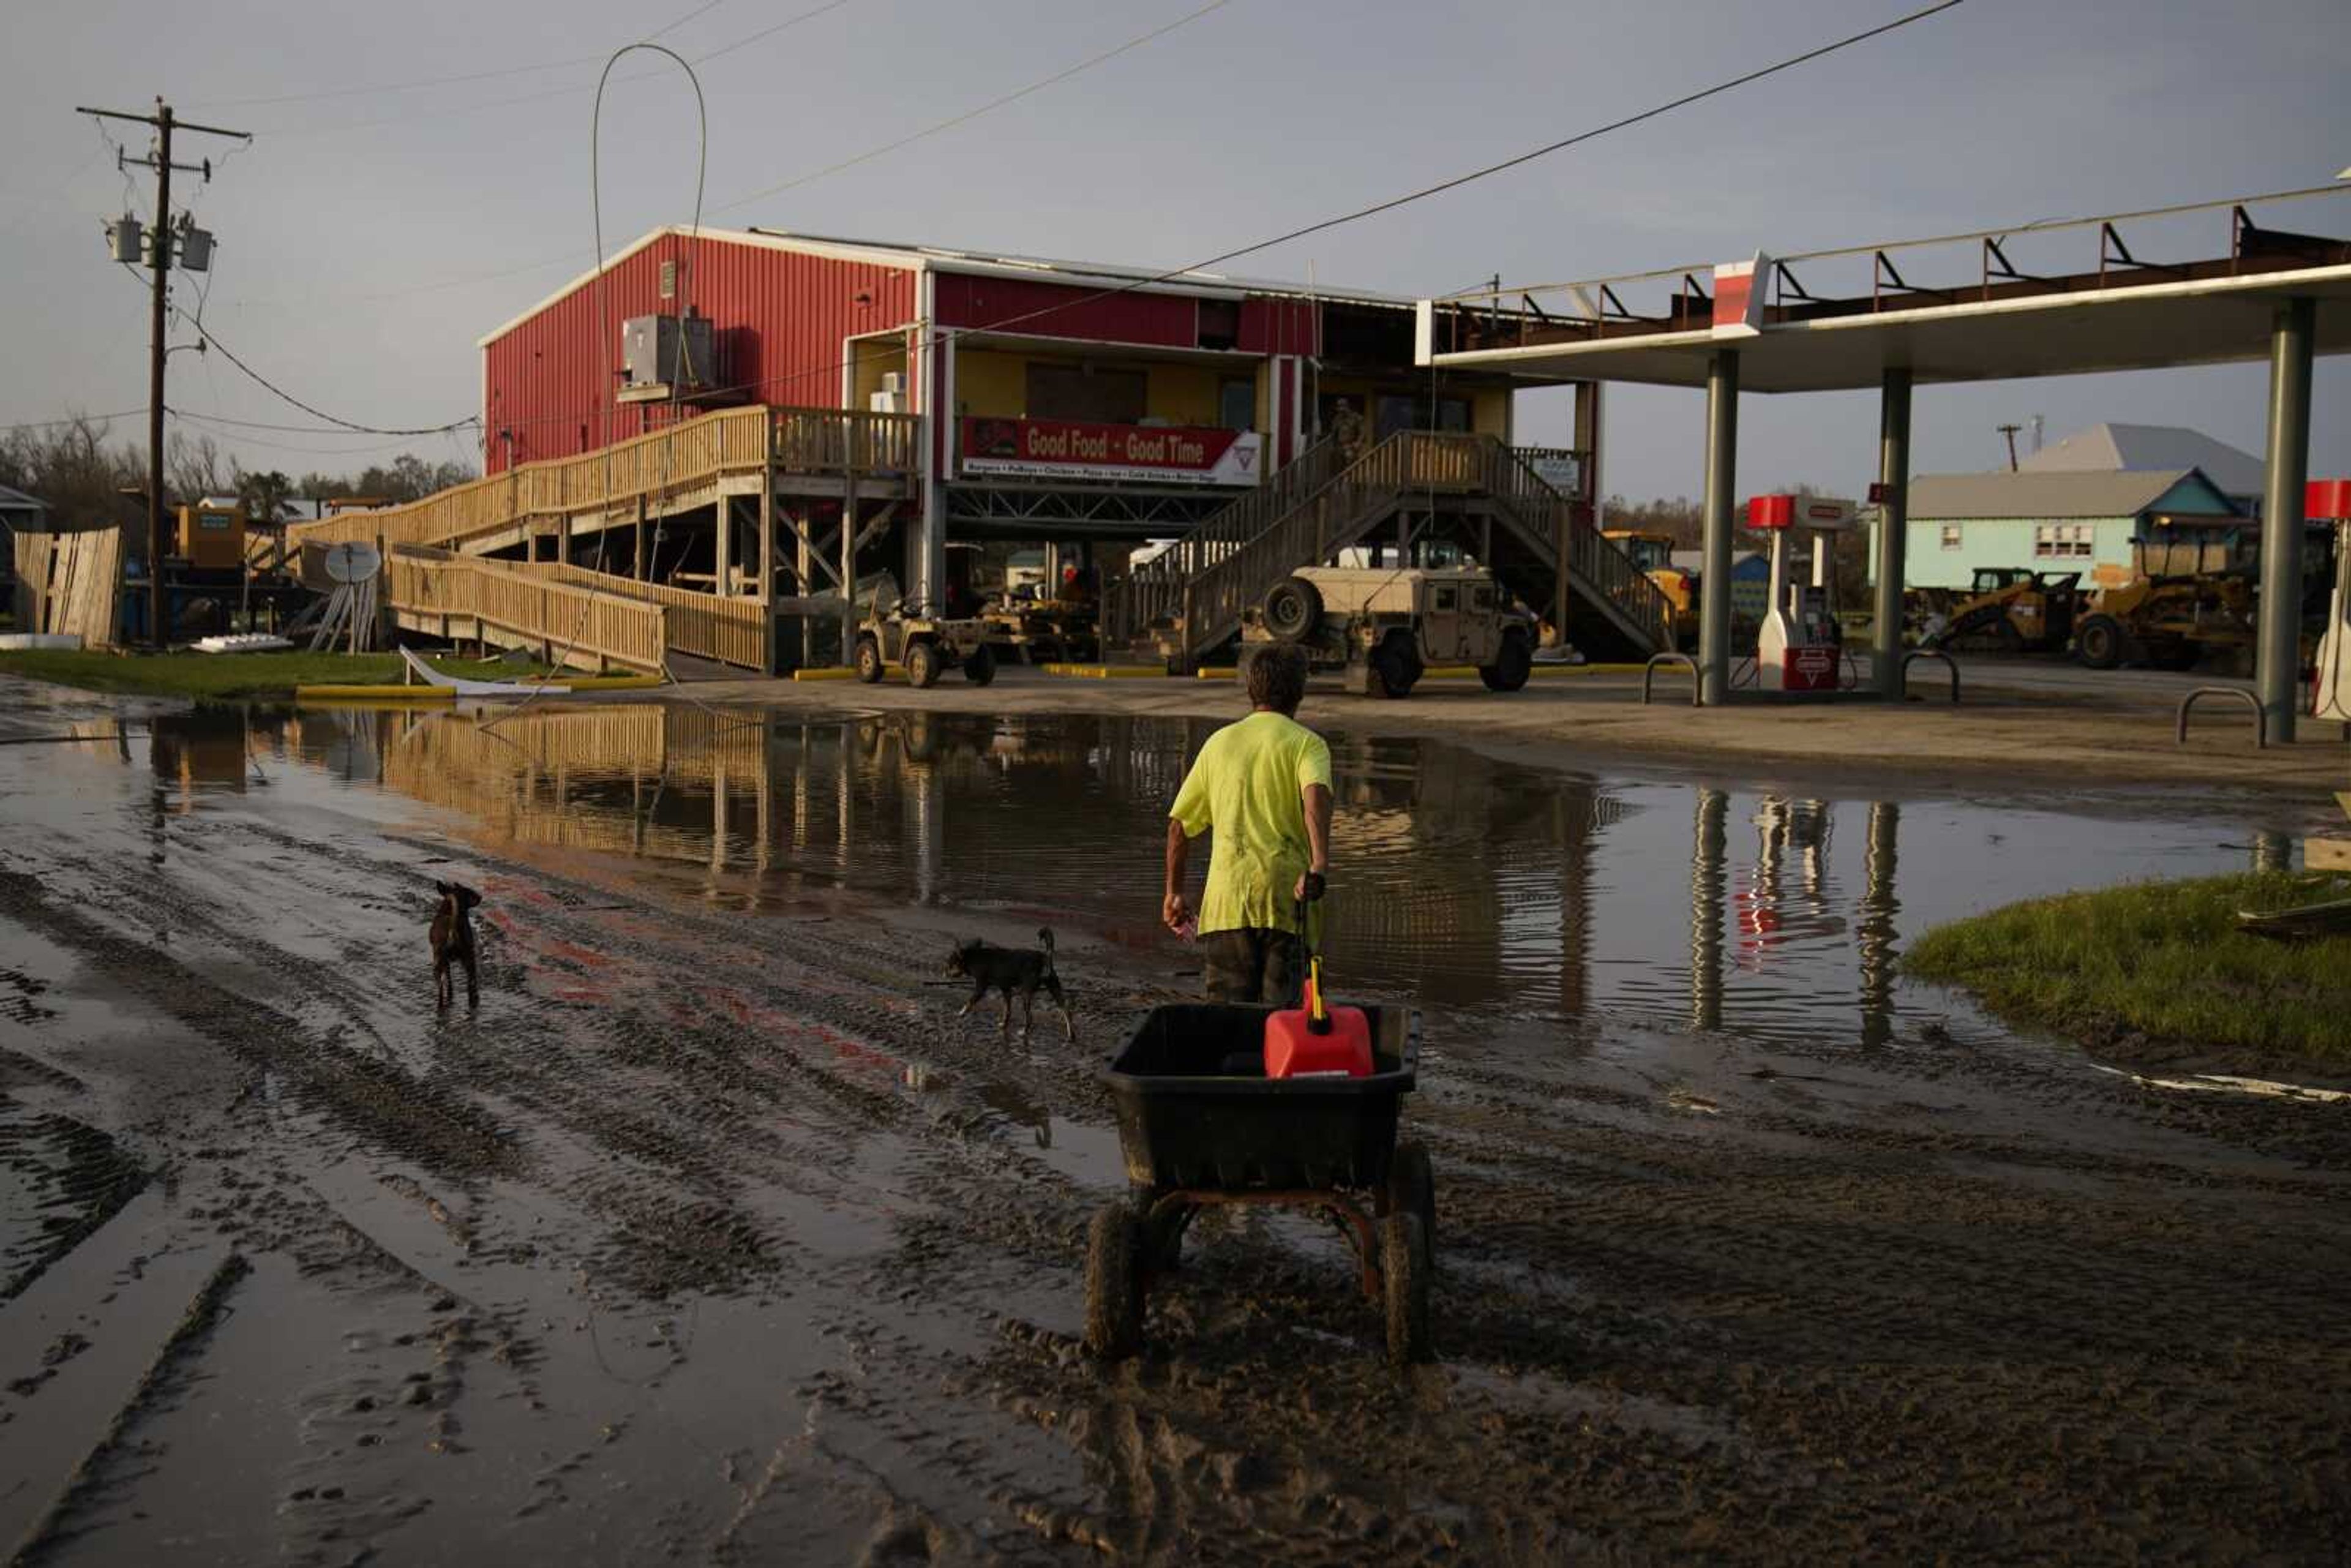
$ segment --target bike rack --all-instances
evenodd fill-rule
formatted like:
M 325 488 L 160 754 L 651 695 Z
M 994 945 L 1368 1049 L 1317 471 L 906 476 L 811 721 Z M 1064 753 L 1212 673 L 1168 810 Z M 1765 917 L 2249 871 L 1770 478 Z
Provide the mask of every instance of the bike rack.
M 2267 714 L 2258 696 L 2251 691 L 2239 687 L 2201 686 L 2189 691 L 2181 700 L 2177 709 L 2175 729 L 2175 745 L 2186 744 L 2189 711 L 2197 701 L 2208 695 L 2240 699 L 2252 708 L 2256 721 L 2256 748 L 2265 750 L 2267 744 Z
M 1940 662 L 1947 669 L 1949 678 L 1950 701 L 1952 706 L 1958 706 L 1960 700 L 1960 681 L 1959 668 L 1956 663 L 1949 654 L 1938 650 L 1917 650 L 1907 653 L 1903 659 L 1901 668 L 1901 683 L 1903 695 L 1907 697 L 1910 666 L 1918 660 L 1928 659 Z
M 1666 652 L 1652 655 L 1645 662 L 1641 695 L 1642 706 L 1650 704 L 1652 682 L 1655 672 L 1662 664 L 1677 665 L 1688 669 L 1691 677 L 1690 706 L 1696 707 L 1703 706 L 1699 669 L 1694 658 L 1689 655 L 1675 652 Z

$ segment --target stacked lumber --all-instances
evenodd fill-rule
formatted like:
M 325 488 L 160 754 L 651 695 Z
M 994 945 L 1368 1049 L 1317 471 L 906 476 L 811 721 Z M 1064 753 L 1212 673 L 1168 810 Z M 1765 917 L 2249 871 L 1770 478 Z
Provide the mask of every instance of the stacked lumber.
M 17 580 L 16 626 L 27 632 L 79 636 L 85 647 L 110 647 L 118 642 L 119 623 L 117 600 L 120 586 L 120 531 L 113 526 L 67 533 L 20 530 L 14 535 Z

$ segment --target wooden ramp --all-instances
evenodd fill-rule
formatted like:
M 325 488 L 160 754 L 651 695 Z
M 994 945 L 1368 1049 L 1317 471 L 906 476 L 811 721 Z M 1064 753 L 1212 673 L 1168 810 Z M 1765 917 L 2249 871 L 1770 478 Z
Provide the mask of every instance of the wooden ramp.
M 867 497 L 905 493 L 918 465 L 920 416 L 755 405 L 712 413 L 579 456 L 529 463 L 414 502 L 288 526 L 294 543 L 360 542 L 422 546 L 475 555 L 524 545 L 533 538 L 572 536 L 695 510 L 731 497 L 799 491 L 838 495 L 853 476 Z

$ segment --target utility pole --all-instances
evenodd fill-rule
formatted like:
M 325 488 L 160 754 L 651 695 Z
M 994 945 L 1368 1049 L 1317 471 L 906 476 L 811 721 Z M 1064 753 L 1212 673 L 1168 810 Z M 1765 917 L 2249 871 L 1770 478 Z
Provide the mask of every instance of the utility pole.
M 250 133 L 177 120 L 171 107 L 159 97 L 153 115 L 78 107 L 78 113 L 146 124 L 156 130 L 155 155 L 147 161 L 118 157 L 119 165 L 152 168 L 157 177 L 155 215 L 147 248 L 152 268 L 149 510 L 149 640 L 159 652 L 169 644 L 163 568 L 168 544 L 164 489 L 164 416 L 168 275 L 180 237 L 175 235 L 171 206 L 171 177 L 174 169 L 212 177 L 209 159 L 193 165 L 175 165 L 171 158 L 175 130 L 250 141 Z M 191 247 L 187 265 L 194 271 L 209 267 L 210 235 L 188 228 Z M 117 260 L 130 260 L 121 254 L 122 229 L 117 228 Z
M 2018 423 L 2001 423 L 1994 428 L 2006 438 L 2010 472 L 2017 472 L 2019 467 L 2016 445 L 2016 436 L 2023 427 Z

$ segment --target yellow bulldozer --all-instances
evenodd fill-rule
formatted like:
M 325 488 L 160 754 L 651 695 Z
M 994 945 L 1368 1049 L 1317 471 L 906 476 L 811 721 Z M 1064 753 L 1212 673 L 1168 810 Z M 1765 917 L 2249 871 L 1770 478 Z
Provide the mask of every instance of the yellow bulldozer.
M 2078 572 L 2039 572 L 2024 568 L 1978 568 L 1970 590 L 1942 604 L 1932 604 L 1917 641 L 1920 648 L 1986 647 L 2007 653 L 2062 652 L 2074 633 L 2081 597 Z
M 1671 559 L 1676 541 L 1670 534 L 1634 529 L 1603 529 L 1603 537 L 1621 549 L 1657 588 L 1671 607 L 1671 632 L 1675 647 L 1691 647 L 1698 634 L 1698 603 L 1696 575 L 1674 565 Z
M 2102 590 L 2074 629 L 2074 648 L 2084 666 L 2103 671 L 2131 663 L 2166 670 L 2189 670 L 2210 654 L 2243 659 L 2254 644 L 2257 619 L 2258 532 L 2240 518 L 2158 517 L 2144 536 L 2134 541 L 2131 576 Z

